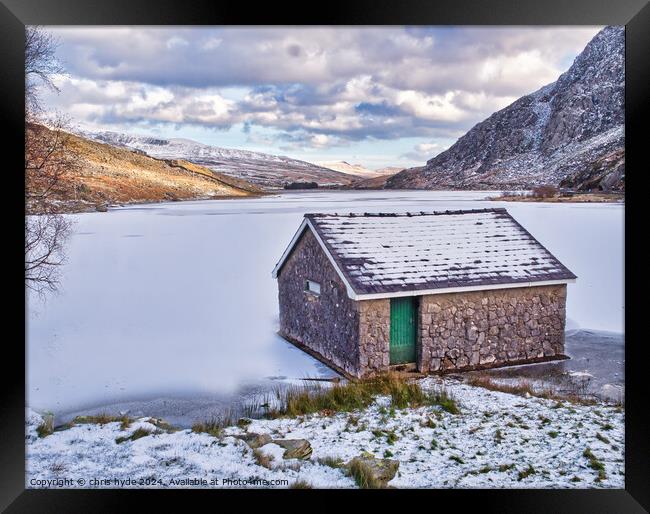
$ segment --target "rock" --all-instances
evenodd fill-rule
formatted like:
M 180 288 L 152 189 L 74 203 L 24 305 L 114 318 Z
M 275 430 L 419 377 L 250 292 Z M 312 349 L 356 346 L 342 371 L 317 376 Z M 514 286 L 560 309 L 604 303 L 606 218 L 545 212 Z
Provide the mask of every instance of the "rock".
M 625 84 L 624 78 L 625 28 L 610 26 L 599 32 L 557 81 L 523 97 L 476 125 L 448 149 L 429 160 L 425 166 L 403 170 L 386 181 L 385 188 L 428 189 L 487 189 L 502 189 L 506 187 L 530 189 L 532 185 L 551 184 L 578 189 L 624 190 L 625 179 L 624 114 Z
M 304 439 L 279 439 L 271 441 L 286 450 L 283 455 L 283 459 L 299 459 L 306 460 L 310 458 L 312 454 L 312 448 L 309 441 Z
M 267 434 L 247 433 L 243 435 L 239 435 L 233 436 L 244 441 L 252 448 L 258 448 L 272 442 L 272 438 Z
M 99 212 L 106 212 L 108 211 L 108 207 L 104 204 L 97 204 L 95 207 L 96 211 Z
M 387 483 L 394 478 L 399 468 L 399 461 L 390 459 L 377 459 L 371 454 L 364 452 L 360 456 L 356 457 L 349 461 L 346 467 L 348 471 L 355 462 L 363 465 L 370 472 L 372 479 L 380 483 L 383 488 Z

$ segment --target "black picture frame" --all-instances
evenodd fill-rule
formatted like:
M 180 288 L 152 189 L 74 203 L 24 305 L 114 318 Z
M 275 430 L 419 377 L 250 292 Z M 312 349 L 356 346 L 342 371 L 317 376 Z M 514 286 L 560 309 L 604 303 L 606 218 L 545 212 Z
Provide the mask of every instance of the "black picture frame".
M 649 118 L 647 94 L 649 79 L 647 57 L 650 53 L 650 7 L 645 0 L 585 0 L 536 2 L 532 0 L 448 1 L 443 3 L 423 0 L 381 1 L 362 0 L 332 1 L 315 5 L 202 1 L 140 0 L 95 1 L 71 0 L 3 0 L 0 6 L 2 117 L 6 129 L 3 173 L 6 241 L 4 251 L 13 266 L 4 273 L 10 290 L 5 293 L 5 304 L 9 306 L 10 332 L 5 328 L 3 346 L 3 400 L 0 412 L 0 508 L 9 512 L 97 512 L 122 510 L 139 498 L 151 506 L 163 499 L 167 511 L 174 508 L 172 501 L 188 502 L 186 491 L 25 490 L 25 320 L 24 281 L 20 274 L 20 239 L 24 238 L 23 176 L 19 173 L 24 146 L 24 25 L 313 25 L 626 25 L 626 157 L 628 170 L 625 213 L 625 265 L 629 272 L 625 275 L 626 321 L 626 405 L 625 490 L 480 490 L 382 491 L 375 493 L 380 501 L 395 499 L 413 508 L 455 508 L 468 505 L 468 499 L 479 502 L 481 511 L 518 512 L 646 512 L 650 507 L 649 427 L 645 413 L 648 401 L 647 361 L 643 359 L 648 340 L 642 337 L 641 284 L 635 275 L 645 263 L 641 246 L 646 230 L 633 226 L 642 223 L 641 193 L 643 128 Z M 368 491 L 192 491 L 210 502 L 240 495 L 259 500 L 265 494 L 275 494 L 281 508 L 312 508 L 308 494 L 345 494 L 345 501 L 361 493 L 368 501 Z M 279 497 L 283 494 L 299 495 L 288 501 Z M 417 495 L 408 501 L 405 494 Z

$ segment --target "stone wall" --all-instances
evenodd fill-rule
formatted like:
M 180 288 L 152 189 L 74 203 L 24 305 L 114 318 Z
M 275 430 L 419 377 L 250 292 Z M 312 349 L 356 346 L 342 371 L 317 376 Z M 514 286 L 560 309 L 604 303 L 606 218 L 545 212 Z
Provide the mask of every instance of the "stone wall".
M 417 366 L 422 373 L 496 366 L 553 357 L 564 353 L 566 284 L 420 296 L 418 321 Z M 354 301 L 349 298 L 344 285 L 310 230 L 306 230 L 282 268 L 278 276 L 280 315 L 280 334 L 334 367 L 356 377 L 366 376 L 388 369 L 390 362 L 390 299 Z M 322 294 L 315 295 L 305 290 L 306 280 L 319 282 Z
M 366 300 L 358 302 L 359 318 L 360 375 L 369 375 L 386 370 L 390 363 L 389 343 L 390 339 L 390 299 L 379 299 L 377 300 Z
M 359 325 L 358 303 L 348 297 L 345 286 L 331 264 L 311 231 L 307 228 L 280 271 L 278 278 L 280 317 L 280 335 L 304 346 L 318 357 L 354 376 L 360 376 L 359 347 L 358 343 Z M 305 290 L 306 280 L 318 282 L 321 287 L 321 294 L 317 296 Z
M 554 285 L 459 293 L 453 293 L 421 296 L 419 322 L 418 368 L 423 372 L 479 367 L 491 367 L 519 361 L 526 361 L 564 354 L 564 342 L 566 285 Z

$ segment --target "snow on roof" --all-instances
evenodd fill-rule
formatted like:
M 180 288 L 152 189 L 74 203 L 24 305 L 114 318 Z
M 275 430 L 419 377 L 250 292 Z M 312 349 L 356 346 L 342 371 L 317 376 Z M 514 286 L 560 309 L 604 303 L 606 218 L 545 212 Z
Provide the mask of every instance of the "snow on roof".
M 348 287 L 348 295 L 357 299 L 442 292 L 453 290 L 471 290 L 532 285 L 539 282 L 572 282 L 576 277 L 527 231 L 503 208 L 475 210 L 387 214 L 306 214 L 304 223 L 273 272 L 276 276 L 305 227 L 311 228 L 341 277 Z

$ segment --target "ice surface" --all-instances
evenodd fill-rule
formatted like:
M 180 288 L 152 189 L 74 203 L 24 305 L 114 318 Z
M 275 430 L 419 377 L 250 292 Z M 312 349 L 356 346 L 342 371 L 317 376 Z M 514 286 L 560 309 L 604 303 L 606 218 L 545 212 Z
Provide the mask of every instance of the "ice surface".
M 333 376 L 332 372 L 276 335 L 278 327 L 277 285 L 270 273 L 307 212 L 393 212 L 504 207 L 552 253 L 579 277 L 576 284 L 568 285 L 568 326 L 623 332 L 623 206 L 611 204 L 563 204 L 486 202 L 484 192 L 352 192 L 291 193 L 256 199 L 205 201 L 158 204 L 111 209 L 106 213 L 74 214 L 75 224 L 59 294 L 45 301 L 29 296 L 27 334 L 27 405 L 38 410 L 51 410 L 58 416 L 78 410 L 115 404 L 134 412 L 171 418 L 204 417 L 210 405 L 229 401 L 230 395 L 240 395 L 242 387 L 258 391 L 284 377 Z M 153 404 L 156 413 L 146 412 Z

